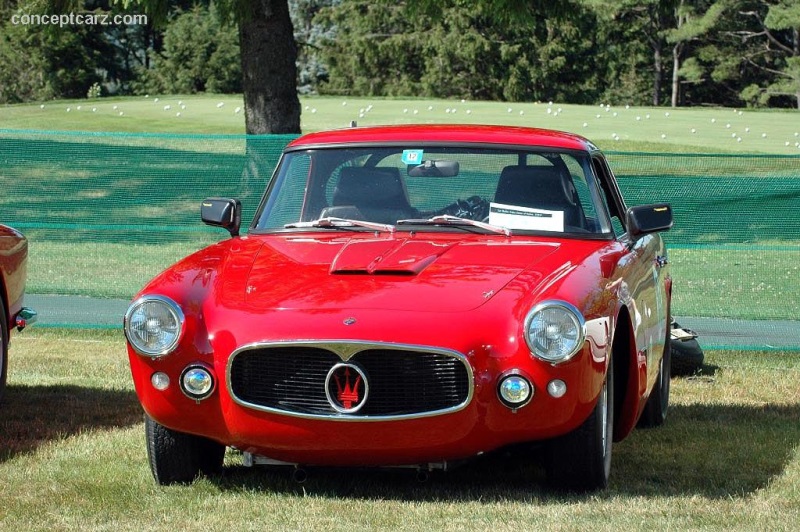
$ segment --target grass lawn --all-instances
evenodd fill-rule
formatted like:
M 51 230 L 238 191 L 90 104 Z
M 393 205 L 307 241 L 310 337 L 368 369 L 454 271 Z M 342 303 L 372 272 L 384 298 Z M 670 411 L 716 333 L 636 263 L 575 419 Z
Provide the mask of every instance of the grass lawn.
M 554 103 L 515 103 L 447 100 L 303 97 L 302 102 L 301 128 L 305 132 L 344 127 L 354 120 L 361 125 L 421 123 L 472 123 L 543 127 L 580 133 L 607 150 L 675 152 L 720 152 L 800 154 L 800 111 L 759 111 L 717 108 L 663 108 L 616 106 L 583 106 Z M 0 123 L 4 129 L 66 130 L 165 133 L 244 134 L 243 100 L 239 95 L 150 96 L 57 101 L 0 107 Z
M 588 495 L 568 495 L 548 492 L 542 485 L 543 473 L 533 458 L 518 452 L 490 456 L 445 473 L 434 474 L 427 484 L 416 483 L 412 472 L 401 470 L 313 470 L 306 484 L 292 483 L 288 471 L 242 467 L 239 455 L 229 452 L 223 477 L 200 480 L 189 486 L 156 487 L 147 465 L 141 411 L 132 388 L 123 341 L 119 331 L 68 331 L 32 329 L 12 337 L 9 385 L 0 412 L 0 469 L 2 505 L 0 527 L 5 530 L 340 530 L 387 529 L 418 530 L 632 530 L 675 529 L 796 530 L 800 509 L 800 358 L 784 353 L 707 352 L 705 369 L 699 376 L 672 380 L 672 407 L 664 428 L 636 431 L 615 448 L 610 490 Z
M 133 390 L 121 332 L 33 328 L 12 336 L 8 385 L 0 411 L 0 530 L 337 530 L 388 529 L 421 530 L 624 530 L 680 529 L 795 530 L 800 518 L 800 356 L 782 352 L 707 351 L 704 371 L 696 377 L 673 379 L 672 411 L 664 428 L 637 431 L 615 448 L 610 490 L 590 495 L 548 493 L 536 458 L 518 452 L 494 454 L 418 484 L 412 472 L 397 470 L 313 470 L 306 484 L 292 483 L 288 471 L 243 467 L 238 453 L 228 452 L 224 476 L 171 488 L 156 487 L 147 465 L 141 410 Z M 26 211 L 46 213 L 55 219 L 57 228 L 23 227 L 31 239 L 29 292 L 90 294 L 105 297 L 129 297 L 150 277 L 175 260 L 225 234 L 202 231 L 187 175 L 226 194 L 241 189 L 242 136 L 207 143 L 192 134 L 240 135 L 245 131 L 240 96 L 152 96 L 51 102 L 0 107 L 0 142 L 19 135 L 11 130 L 111 131 L 182 134 L 182 138 L 124 136 L 59 138 L 40 153 L 21 154 L 34 162 L 56 153 L 55 162 L 29 165 L 26 176 L 7 175 L 12 151 L 0 148 L 0 181 L 7 182 L 0 204 L 5 222 Z M 606 150 L 621 152 L 714 152 L 800 155 L 799 113 L 719 109 L 668 109 L 446 101 L 303 98 L 304 132 L 358 123 L 473 122 L 547 127 L 582 133 Z M 729 245 L 714 236 L 712 248 L 677 247 L 669 253 L 675 279 L 675 311 L 684 315 L 798 319 L 800 299 L 798 239 L 775 239 L 750 248 Z M 68 143 L 139 149 L 136 166 L 124 159 L 98 158 L 90 167 L 70 153 L 60 156 Z M 155 231 L 140 228 L 138 244 L 129 243 L 131 219 L 164 226 Z M 119 217 L 100 221 L 88 217 L 100 205 L 112 205 Z M 108 178 L 110 195 L 80 186 Z M 166 180 L 156 159 L 176 156 Z M 88 220 L 105 225 L 93 232 L 75 229 Z M 775 195 L 782 209 L 794 210 L 792 197 Z M 724 161 L 713 176 L 739 174 Z M 783 214 L 765 222 L 773 233 Z M 158 200 L 165 197 L 178 198 L 182 208 Z M 725 215 L 736 221 L 736 206 L 728 205 Z M 245 199 L 246 209 L 254 210 L 257 197 Z M 693 221 L 705 214 L 693 205 Z M 726 228 L 713 226 L 715 236 Z

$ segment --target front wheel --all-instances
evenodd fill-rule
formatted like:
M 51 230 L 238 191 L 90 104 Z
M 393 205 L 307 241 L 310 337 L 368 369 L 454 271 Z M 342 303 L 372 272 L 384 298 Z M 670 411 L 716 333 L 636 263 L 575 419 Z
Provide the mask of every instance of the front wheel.
M 584 423 L 571 433 L 550 441 L 547 447 L 547 461 L 545 466 L 548 483 L 557 488 L 578 491 L 589 491 L 607 488 L 610 473 L 614 416 L 614 372 L 612 359 L 607 370 L 605 381 L 595 407 Z
M 171 430 L 161 425 L 145 414 L 145 427 L 148 457 L 151 470 L 156 482 L 161 485 L 167 485 L 179 483 L 190 483 L 201 474 L 212 476 L 221 473 L 225 450 L 225 446 L 206 438 Z

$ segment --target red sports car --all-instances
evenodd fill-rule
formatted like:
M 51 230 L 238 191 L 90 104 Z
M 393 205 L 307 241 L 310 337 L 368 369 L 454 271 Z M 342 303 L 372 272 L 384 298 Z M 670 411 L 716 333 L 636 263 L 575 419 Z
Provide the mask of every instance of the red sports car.
M 10 331 L 15 327 L 20 330 L 36 320 L 36 313 L 31 309 L 23 307 L 24 292 L 27 272 L 28 246 L 26 238 L 19 232 L 5 225 L 0 225 L 0 322 L 0 383 L 0 399 L 2 399 L 7 380 L 8 348 L 10 337 Z
M 305 135 L 287 146 L 246 235 L 240 235 L 241 206 L 235 199 L 210 198 L 201 204 L 202 221 L 227 229 L 232 237 L 189 256 L 152 280 L 135 298 L 124 319 L 135 389 L 143 406 L 150 464 L 157 483 L 190 482 L 196 475 L 220 470 L 226 446 L 243 451 L 245 463 L 304 466 L 411 466 L 425 471 L 521 442 L 541 442 L 548 481 L 556 487 L 583 490 L 607 486 L 613 441 L 624 439 L 636 425 L 660 425 L 666 417 L 669 395 L 670 278 L 665 247 L 658 232 L 672 227 L 669 204 L 628 207 L 601 152 L 589 140 L 567 133 L 516 127 L 419 125 L 346 129 Z

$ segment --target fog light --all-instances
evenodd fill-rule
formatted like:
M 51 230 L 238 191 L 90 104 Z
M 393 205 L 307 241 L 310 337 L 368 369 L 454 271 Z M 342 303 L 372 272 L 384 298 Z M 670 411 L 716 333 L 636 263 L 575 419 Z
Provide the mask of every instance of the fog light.
M 510 408 L 515 409 L 522 407 L 530 401 L 533 395 L 533 388 L 529 381 L 523 376 L 516 374 L 512 374 L 506 376 L 501 379 L 498 385 L 498 394 L 500 399 L 503 404 Z
M 214 379 L 209 370 L 201 366 L 190 366 L 185 370 L 181 376 L 181 386 L 182 390 L 188 397 L 198 400 L 204 399 L 210 395 L 214 390 Z
M 160 372 L 155 372 L 151 377 L 151 383 L 154 388 L 160 391 L 164 391 L 169 387 L 170 383 L 169 377 L 166 373 Z
M 564 396 L 567 390 L 567 387 L 565 382 L 559 379 L 556 379 L 549 382 L 547 388 L 548 393 L 554 398 L 560 398 Z

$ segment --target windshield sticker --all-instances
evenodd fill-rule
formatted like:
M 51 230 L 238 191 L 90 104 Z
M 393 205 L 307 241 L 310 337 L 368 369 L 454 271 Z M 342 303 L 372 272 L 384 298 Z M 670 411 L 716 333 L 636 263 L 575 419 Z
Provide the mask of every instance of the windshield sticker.
M 423 159 L 423 150 L 416 149 L 414 150 L 403 150 L 401 160 L 405 165 L 417 165 L 422 163 Z
M 508 228 L 509 229 L 543 231 L 560 232 L 564 232 L 564 212 L 530 208 L 496 203 L 490 203 L 489 224 Z

